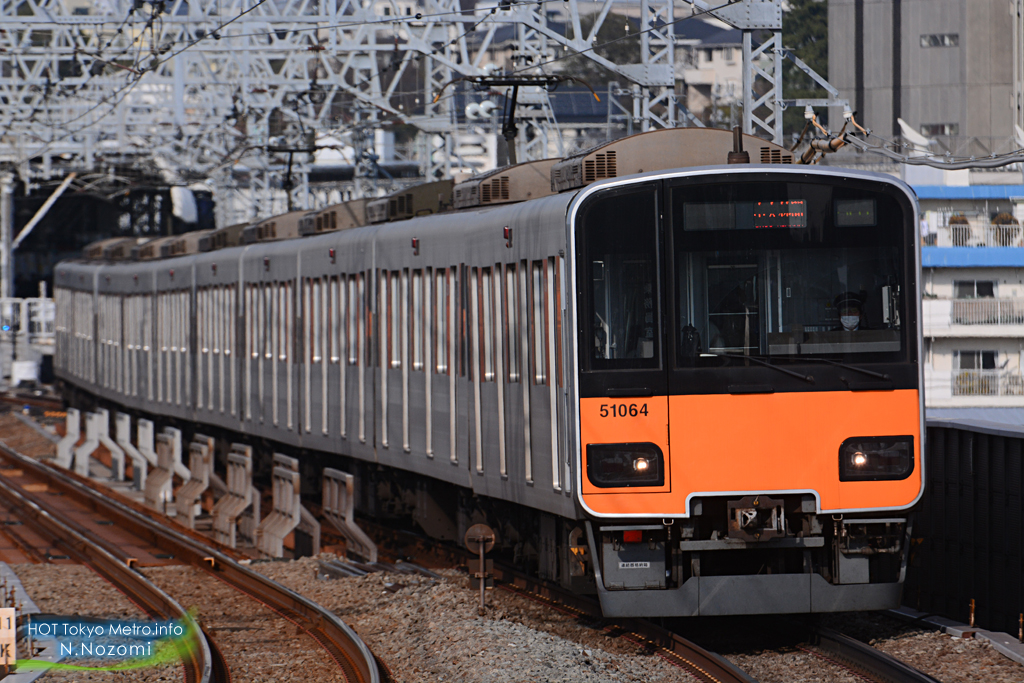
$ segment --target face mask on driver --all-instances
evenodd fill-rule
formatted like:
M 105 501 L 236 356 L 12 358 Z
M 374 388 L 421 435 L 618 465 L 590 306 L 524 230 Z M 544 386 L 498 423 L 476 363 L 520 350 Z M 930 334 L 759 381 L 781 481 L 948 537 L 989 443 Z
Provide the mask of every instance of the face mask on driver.
M 843 329 L 847 331 L 853 331 L 858 327 L 860 320 L 860 315 L 843 315 L 840 319 Z

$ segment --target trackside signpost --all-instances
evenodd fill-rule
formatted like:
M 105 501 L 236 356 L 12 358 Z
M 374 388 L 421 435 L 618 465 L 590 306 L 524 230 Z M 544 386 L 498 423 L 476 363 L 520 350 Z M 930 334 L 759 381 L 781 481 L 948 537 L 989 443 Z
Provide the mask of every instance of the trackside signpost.
M 485 560 L 485 553 L 493 548 L 495 541 L 495 533 L 490 527 L 484 524 L 474 524 L 467 532 L 464 539 L 468 551 L 479 554 L 479 558 L 476 562 L 472 561 L 467 563 L 471 574 L 471 586 L 476 588 L 477 581 L 480 589 L 480 604 L 478 611 L 481 616 L 485 613 L 486 608 L 485 599 L 485 591 L 488 587 L 488 579 L 493 576 L 493 560 Z

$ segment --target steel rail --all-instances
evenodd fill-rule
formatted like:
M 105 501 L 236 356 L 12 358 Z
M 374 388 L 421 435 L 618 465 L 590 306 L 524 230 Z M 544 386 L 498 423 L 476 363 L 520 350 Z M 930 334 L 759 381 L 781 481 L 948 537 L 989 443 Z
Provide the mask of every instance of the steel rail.
M 936 679 L 899 660 L 884 652 L 851 637 L 824 627 L 818 626 L 812 628 L 815 644 L 819 649 L 823 650 L 842 664 L 880 683 L 941 683 Z
M 97 490 L 76 474 L 45 465 L 16 451 L 0 440 L 0 456 L 46 479 L 65 492 L 87 503 L 108 518 L 115 519 L 124 527 L 141 536 L 158 539 L 158 546 L 174 553 L 177 558 L 203 570 L 268 607 L 307 632 L 331 655 L 351 683 L 380 683 L 381 678 L 374 656 L 355 632 L 332 612 L 276 582 L 236 562 L 230 555 L 195 537 L 166 526 L 166 521 L 156 520 L 103 492 Z
M 215 659 L 208 640 L 192 617 L 180 604 L 141 574 L 121 561 L 96 542 L 89 539 L 77 529 L 64 522 L 39 498 L 23 492 L 0 477 L 0 490 L 5 494 L 5 502 L 15 508 L 16 514 L 49 535 L 61 540 L 62 545 L 67 551 L 113 584 L 150 616 L 155 618 L 180 620 L 186 625 L 191 641 L 180 644 L 177 649 L 184 667 L 186 683 L 228 683 L 226 678 L 213 679 L 214 668 L 226 674 L 226 669 L 220 661 L 215 665 Z
M 754 679 L 723 657 L 645 619 L 628 619 L 619 621 L 610 621 L 604 630 L 608 635 L 621 637 L 661 657 L 670 663 L 682 669 L 698 680 L 710 683 L 757 683 Z M 531 599 L 554 604 L 579 616 L 598 621 L 603 620 L 598 602 L 571 592 L 551 583 L 532 578 L 495 561 L 496 584 Z
M 563 588 L 555 583 L 532 577 L 495 559 L 494 565 L 495 586 L 591 622 L 605 622 L 604 632 L 613 637 L 621 637 L 677 666 L 698 680 L 710 683 L 757 683 L 754 679 L 723 657 L 645 619 L 605 620 L 598 601 Z M 403 551 L 411 553 L 418 561 L 428 558 L 437 559 L 439 555 L 446 560 L 460 562 L 478 557 L 464 549 L 442 544 L 432 539 L 406 531 L 399 531 L 371 523 L 362 523 L 378 534 L 398 539 L 404 536 L 410 542 L 404 545 Z

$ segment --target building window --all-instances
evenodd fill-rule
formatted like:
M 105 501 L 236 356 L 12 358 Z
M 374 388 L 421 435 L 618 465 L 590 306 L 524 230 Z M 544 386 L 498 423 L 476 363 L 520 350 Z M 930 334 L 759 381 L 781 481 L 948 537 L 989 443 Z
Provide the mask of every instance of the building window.
M 391 15 L 391 11 L 390 7 L 386 6 L 384 8 L 384 13 L 383 11 L 384 16 L 389 16 Z
M 996 360 L 998 355 L 998 351 L 970 351 L 962 350 L 954 352 L 954 360 L 959 370 L 992 370 L 996 369 Z
M 726 47 L 724 53 L 726 62 L 734 62 L 734 48 L 730 47 Z
M 945 47 L 957 47 L 959 44 L 959 35 L 955 33 L 950 34 L 929 34 L 920 36 L 920 44 L 922 48 Z
M 961 280 L 954 281 L 954 298 L 961 299 L 994 298 L 995 282 L 991 281 Z
M 959 124 L 955 123 L 939 123 L 935 124 L 921 124 L 921 131 L 924 135 L 929 136 L 941 135 L 954 136 L 959 135 Z

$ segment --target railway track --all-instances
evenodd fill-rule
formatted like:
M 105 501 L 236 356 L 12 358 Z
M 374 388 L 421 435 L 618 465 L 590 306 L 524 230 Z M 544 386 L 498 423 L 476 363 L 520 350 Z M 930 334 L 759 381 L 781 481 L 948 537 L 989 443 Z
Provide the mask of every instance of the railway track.
M 824 627 L 817 626 L 812 628 L 812 636 L 816 648 L 826 653 L 824 659 L 878 683 L 940 683 L 938 680 L 880 650 L 851 637 Z
M 579 595 L 550 582 L 533 578 L 500 562 L 494 561 L 495 586 L 534 601 L 543 603 L 554 609 L 572 614 L 580 621 L 600 626 L 608 636 L 621 638 L 685 671 L 697 680 L 709 683 L 756 683 L 756 681 L 726 659 L 648 620 L 639 619 L 607 620 L 602 616 L 599 603 L 591 598 Z M 473 555 L 462 549 L 436 543 L 418 535 L 375 525 L 365 524 L 373 534 L 386 537 L 402 548 L 400 553 L 394 554 L 384 550 L 388 555 L 408 554 L 415 562 L 426 564 L 439 559 L 457 564 L 473 559 Z M 378 562 L 378 569 L 390 568 Z M 373 566 L 355 564 L 365 569 Z
M 382 678 L 373 655 L 355 633 L 331 612 L 238 563 L 233 555 L 212 546 L 208 540 L 196 534 L 169 528 L 167 521 L 152 518 L 148 512 L 110 497 L 110 492 L 72 473 L 44 465 L 15 451 L 0 441 L 0 464 L 44 481 L 49 489 L 63 496 L 70 497 L 111 521 L 119 528 L 128 531 L 160 548 L 179 562 L 194 566 L 262 604 L 297 626 L 316 641 L 329 655 L 350 683 L 378 683 Z M 50 524 L 51 533 L 63 538 L 76 538 L 67 545 L 79 548 L 95 546 L 88 557 L 96 556 L 101 575 L 121 576 L 126 581 L 139 581 L 140 574 L 128 568 L 131 563 L 122 553 L 89 541 L 81 531 L 57 519 L 53 504 L 0 479 L 3 489 L 25 501 L 24 510 L 31 510 L 31 516 L 42 524 Z M 189 682 L 213 680 L 219 682 L 229 680 L 226 665 L 218 678 L 211 659 L 217 656 L 206 644 L 207 658 L 202 671 L 211 671 L 206 677 L 186 678 Z
M 177 648 L 184 668 L 185 683 L 228 683 L 230 679 L 223 657 L 213 642 L 181 605 L 145 577 L 84 533 L 81 529 L 59 517 L 38 495 L 27 492 L 0 476 L 0 493 L 4 498 L 4 505 L 32 528 L 33 533 L 45 538 L 55 547 L 61 548 L 68 557 L 90 567 L 127 596 L 150 617 L 159 620 L 175 620 L 183 622 L 188 628 L 190 642 L 183 643 Z

